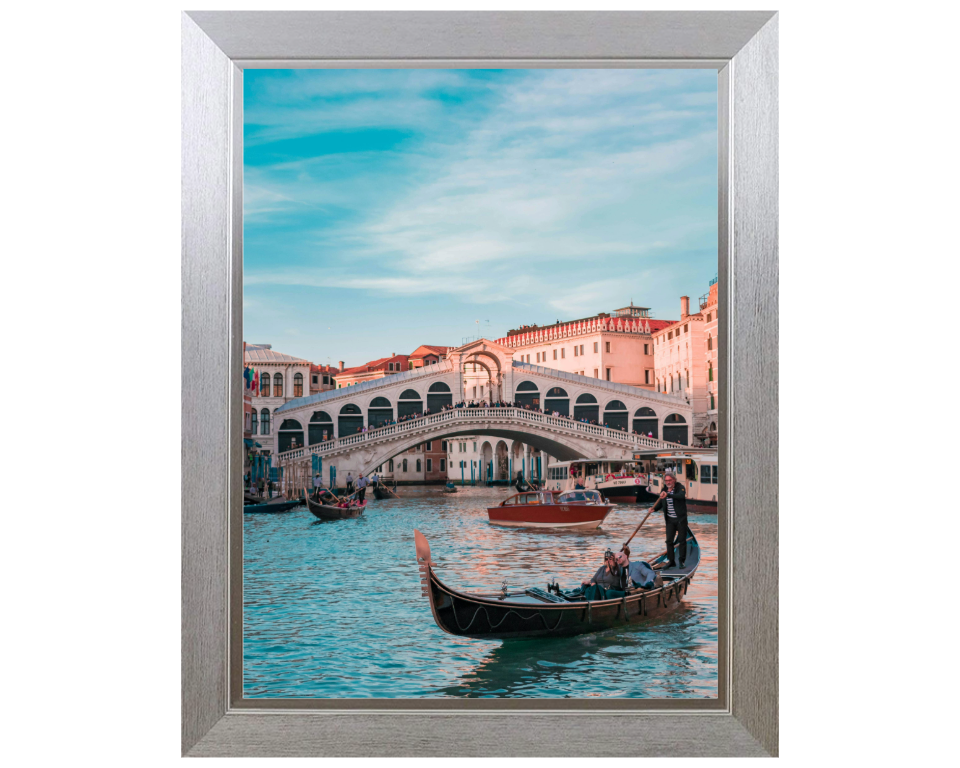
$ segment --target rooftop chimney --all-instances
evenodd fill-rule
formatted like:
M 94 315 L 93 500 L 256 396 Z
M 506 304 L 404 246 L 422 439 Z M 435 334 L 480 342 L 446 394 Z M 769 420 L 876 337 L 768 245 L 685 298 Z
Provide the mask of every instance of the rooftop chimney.
M 688 296 L 681 296 L 681 317 L 688 317 L 689 313 L 690 300 Z
M 344 369 L 344 361 L 339 361 L 339 370 L 342 372 Z

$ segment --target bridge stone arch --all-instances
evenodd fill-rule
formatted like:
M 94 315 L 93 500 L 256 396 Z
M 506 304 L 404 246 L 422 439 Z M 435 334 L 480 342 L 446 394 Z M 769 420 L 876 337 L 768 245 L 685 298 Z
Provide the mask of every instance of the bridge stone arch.
M 336 437 L 334 423 L 330 415 L 326 411 L 320 410 L 315 410 L 311 415 L 308 424 L 308 445 L 314 445 Z
M 422 413 L 425 407 L 422 394 L 413 388 L 407 388 L 401 392 L 398 399 L 397 408 L 397 418 Z
M 384 464 L 428 440 L 453 440 L 459 437 L 481 435 L 485 438 L 501 438 L 505 441 L 512 441 L 516 448 L 525 445 L 563 461 L 585 458 L 591 458 L 576 441 L 565 436 L 517 427 L 493 429 L 485 428 L 479 432 L 476 426 L 465 425 L 458 427 L 452 427 L 448 430 L 438 430 L 428 435 L 420 434 L 407 436 L 387 446 L 378 446 L 368 451 L 358 450 L 356 459 L 353 455 L 337 456 L 323 459 L 325 464 L 331 463 L 335 465 L 345 461 L 344 466 L 355 466 L 358 462 L 363 474 L 368 474 L 380 465 Z M 525 454 L 521 450 L 515 453 L 514 474 L 518 471 L 515 460 Z M 338 467 L 338 476 L 345 476 L 346 470 L 341 471 Z M 491 439 L 491 445 L 497 443 Z
M 589 392 L 582 392 L 575 398 L 573 418 L 578 420 L 585 419 L 588 421 L 600 422 L 600 418 L 599 403 L 595 395 Z
M 629 411 L 621 399 L 610 399 L 604 406 L 602 417 L 602 423 L 614 429 L 628 431 L 628 423 Z

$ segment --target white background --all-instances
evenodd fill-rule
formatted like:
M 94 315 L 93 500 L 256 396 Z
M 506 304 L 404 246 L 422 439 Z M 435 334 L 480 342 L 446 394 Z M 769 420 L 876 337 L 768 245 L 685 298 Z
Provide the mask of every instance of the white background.
M 9 714 L 3 755 L 10 765 L 84 760 L 109 765 L 169 763 L 179 755 L 179 465 L 179 8 L 172 2 L 21 5 L 5 12 L 3 99 L 3 317 L 8 362 L 4 377 L 5 474 L 3 544 L 5 697 Z M 781 314 L 780 335 L 781 754 L 790 764 L 942 764 L 952 738 L 947 701 L 956 697 L 956 635 L 948 625 L 957 603 L 953 569 L 957 500 L 947 492 L 959 462 L 944 447 L 956 439 L 952 305 L 957 287 L 957 74 L 946 54 L 954 48 L 955 7 L 947 4 L 851 4 L 781 1 Z M 681 9 L 679 3 L 556 4 L 523 4 L 528 9 Z M 267 4 L 206 2 L 203 8 L 253 9 Z M 454 9 L 456 5 L 423 2 L 417 9 Z M 703 0 L 687 7 L 724 9 L 724 5 Z M 337 7 L 285 2 L 286 9 Z M 351 9 L 401 7 L 353 3 Z M 771 7 L 740 2 L 737 9 Z

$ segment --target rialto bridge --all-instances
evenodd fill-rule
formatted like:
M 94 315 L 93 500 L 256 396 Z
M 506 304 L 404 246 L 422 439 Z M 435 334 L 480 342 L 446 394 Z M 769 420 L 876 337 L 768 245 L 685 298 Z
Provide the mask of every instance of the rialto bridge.
M 469 435 L 488 436 L 528 446 L 556 459 L 598 458 L 625 459 L 636 447 L 669 449 L 689 444 L 693 418 L 692 408 L 682 398 L 512 360 L 513 351 L 484 338 L 451 351 L 439 364 L 407 371 L 365 383 L 292 400 L 277 409 L 279 465 L 309 470 L 315 456 L 322 457 L 324 467 L 336 467 L 337 478 L 369 472 L 420 443 Z M 519 403 L 520 407 L 494 408 L 444 408 L 470 400 Z

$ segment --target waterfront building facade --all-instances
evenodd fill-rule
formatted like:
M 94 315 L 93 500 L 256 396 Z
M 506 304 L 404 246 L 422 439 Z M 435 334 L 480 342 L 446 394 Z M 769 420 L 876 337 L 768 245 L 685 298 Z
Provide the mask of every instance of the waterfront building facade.
M 437 364 L 444 359 L 449 347 L 426 345 L 422 345 L 409 355 L 392 353 L 391 356 L 371 361 L 359 366 L 347 368 L 340 361 L 340 369 L 335 374 L 336 388 L 344 388 L 374 380 L 405 371 Z
M 590 377 L 652 390 L 655 388 L 655 364 L 653 334 L 673 324 L 671 320 L 656 320 L 651 317 L 649 308 L 634 306 L 631 301 L 630 306 L 578 320 L 545 326 L 532 325 L 509 331 L 506 337 L 496 340 L 501 344 L 514 350 L 514 360 Z
M 389 460 L 377 468 L 377 473 L 387 485 L 393 482 L 401 484 L 438 484 L 446 481 L 447 473 L 447 441 L 433 440 L 417 445 Z
M 270 344 L 246 344 L 244 352 L 244 364 L 253 368 L 259 376 L 259 388 L 252 393 L 251 430 L 252 439 L 261 444 L 261 454 L 271 455 L 303 445 L 301 432 L 285 429 L 283 423 L 277 423 L 275 410 L 291 400 L 309 395 L 310 380 L 312 364 L 306 360 L 274 351 Z
M 681 297 L 681 320 L 654 333 L 656 391 L 681 398 L 693 409 L 693 424 L 692 437 L 696 445 L 717 445 L 718 364 L 717 279 L 711 282 L 709 292 L 700 299 L 700 312 L 690 314 L 690 299 L 686 296 Z M 671 440 L 665 434 L 662 439 Z
M 444 442 L 447 447 L 448 467 L 447 478 L 459 485 L 461 482 L 482 484 L 488 481 L 512 481 L 521 472 L 527 479 L 546 478 L 547 463 L 552 460 L 548 455 L 520 441 L 499 437 L 478 434 L 467 436 L 458 436 Z
M 337 388 L 335 378 L 339 371 L 332 366 L 311 364 L 310 379 L 310 395 Z

